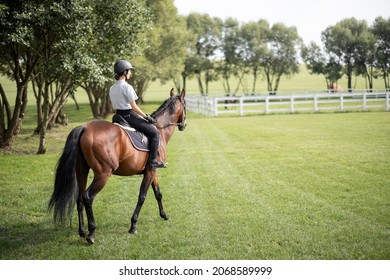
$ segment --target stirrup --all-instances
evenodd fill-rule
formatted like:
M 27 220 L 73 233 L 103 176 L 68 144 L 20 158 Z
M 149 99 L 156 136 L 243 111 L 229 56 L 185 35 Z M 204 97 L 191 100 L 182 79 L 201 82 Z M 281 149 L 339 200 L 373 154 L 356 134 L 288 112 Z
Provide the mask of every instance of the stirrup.
M 157 169 L 158 168 L 166 168 L 168 164 L 169 163 L 159 162 L 156 160 L 152 160 L 150 163 L 150 169 L 153 170 Z

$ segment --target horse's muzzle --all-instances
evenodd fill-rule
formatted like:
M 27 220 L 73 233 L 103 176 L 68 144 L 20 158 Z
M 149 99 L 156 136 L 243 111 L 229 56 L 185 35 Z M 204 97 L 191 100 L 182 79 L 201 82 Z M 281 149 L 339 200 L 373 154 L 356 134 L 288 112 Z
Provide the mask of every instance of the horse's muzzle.
M 179 124 L 178 127 L 179 131 L 184 131 L 186 127 L 187 124 L 185 123 L 183 124 Z

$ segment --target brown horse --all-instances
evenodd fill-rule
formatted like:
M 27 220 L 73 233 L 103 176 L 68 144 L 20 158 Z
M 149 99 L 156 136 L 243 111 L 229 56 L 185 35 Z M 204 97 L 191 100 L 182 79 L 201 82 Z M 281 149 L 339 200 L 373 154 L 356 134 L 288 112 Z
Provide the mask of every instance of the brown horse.
M 148 168 L 148 152 L 138 150 L 133 147 L 125 131 L 118 126 L 106 121 L 93 121 L 75 128 L 69 134 L 62 154 L 58 162 L 53 193 L 49 203 L 49 211 L 54 207 L 54 221 L 64 222 L 68 216 L 70 217 L 77 200 L 77 205 L 79 225 L 79 236 L 85 237 L 89 244 L 94 244 L 95 223 L 92 206 L 94 200 L 99 191 L 103 189 L 111 175 L 130 176 L 137 174 L 143 174 L 143 179 L 140 188 L 137 204 L 131 219 L 130 233 L 136 233 L 136 225 L 139 213 L 146 197 L 149 186 L 152 185 L 156 199 L 158 203 L 160 216 L 167 221 L 169 218 L 163 209 L 162 198 L 158 182 L 156 171 Z M 173 88 L 170 93 L 171 97 L 164 102 L 151 116 L 156 119 L 156 126 L 160 133 L 160 139 L 159 156 L 162 161 L 166 161 L 166 147 L 176 127 L 182 132 L 186 126 L 186 119 L 185 94 L 184 90 L 178 95 L 173 95 Z M 90 168 L 94 174 L 93 180 L 87 189 L 87 178 Z M 87 216 L 89 233 L 87 236 L 84 224 L 84 206 Z

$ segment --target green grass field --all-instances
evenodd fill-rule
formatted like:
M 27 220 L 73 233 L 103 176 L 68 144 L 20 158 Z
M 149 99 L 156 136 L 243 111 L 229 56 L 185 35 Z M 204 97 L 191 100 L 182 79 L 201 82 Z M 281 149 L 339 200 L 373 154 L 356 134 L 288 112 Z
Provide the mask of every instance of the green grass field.
M 55 227 L 45 207 L 51 194 L 55 164 L 70 128 L 56 128 L 49 136 L 50 149 L 46 155 L 27 154 L 32 143 L 23 148 L 23 143 L 19 138 L 14 152 L 2 152 L 0 159 L 0 214 L 0 259 L 389 259 L 390 233 L 389 198 L 390 114 L 378 113 L 311 114 L 258 116 L 239 118 L 207 118 L 189 115 L 187 131 L 175 133 L 169 145 L 168 155 L 169 167 L 159 174 L 165 209 L 171 219 L 165 222 L 158 215 L 158 209 L 153 194 L 149 193 L 138 222 L 139 235 L 127 234 L 131 215 L 136 203 L 141 177 L 112 177 L 105 188 L 98 196 L 94 205 L 97 228 L 95 246 L 87 246 L 85 240 L 78 238 L 76 215 L 71 226 Z M 36 142 L 36 139 L 27 138 L 26 142 Z
M 140 215 L 137 235 L 128 234 L 130 219 L 136 203 L 141 177 L 112 177 L 95 201 L 94 208 L 97 225 L 95 245 L 89 246 L 77 235 L 77 216 L 73 218 L 72 226 L 55 226 L 46 210 L 52 190 L 56 162 L 63 147 L 65 139 L 71 128 L 91 119 L 90 108 L 80 92 L 81 111 L 77 111 L 70 101 L 65 107 L 71 123 L 68 127 L 56 127 L 48 134 L 48 154 L 36 156 L 38 139 L 30 135 L 35 127 L 34 105 L 31 97 L 29 111 L 21 132 L 11 149 L 0 151 L 0 259 L 250 259 L 390 259 L 390 191 L 389 187 L 390 171 L 390 114 L 386 112 L 295 114 L 208 118 L 190 113 L 187 120 L 188 126 L 184 132 L 176 131 L 168 147 L 168 168 L 158 172 L 165 210 L 172 219 L 165 221 L 158 216 L 158 208 L 152 192 L 149 193 Z M 169 86 L 154 84 L 148 93 L 147 103 L 142 106 L 146 112 L 152 112 L 168 96 Z M 166 93 L 160 90 L 166 86 Z

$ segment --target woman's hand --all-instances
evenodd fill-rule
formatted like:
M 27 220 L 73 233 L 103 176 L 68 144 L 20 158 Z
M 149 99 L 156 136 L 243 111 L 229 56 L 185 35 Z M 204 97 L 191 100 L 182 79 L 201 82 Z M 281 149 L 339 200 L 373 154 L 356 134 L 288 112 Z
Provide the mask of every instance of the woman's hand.
M 144 117 L 149 123 L 154 124 L 156 123 L 156 120 L 152 117 L 146 114 L 146 116 Z

